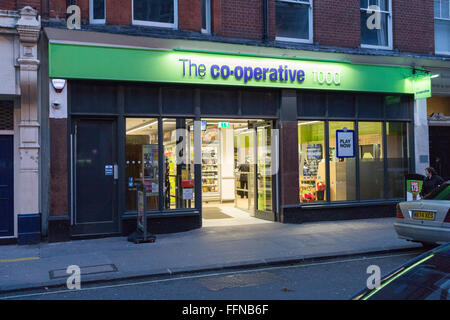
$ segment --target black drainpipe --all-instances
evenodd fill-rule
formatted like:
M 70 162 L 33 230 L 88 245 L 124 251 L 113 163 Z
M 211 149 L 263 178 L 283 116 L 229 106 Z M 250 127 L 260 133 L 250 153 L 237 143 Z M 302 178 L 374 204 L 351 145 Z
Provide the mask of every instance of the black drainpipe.
M 269 0 L 262 0 L 263 16 L 263 35 L 262 39 L 265 44 L 268 40 L 269 36 L 269 17 L 268 12 L 269 4 Z

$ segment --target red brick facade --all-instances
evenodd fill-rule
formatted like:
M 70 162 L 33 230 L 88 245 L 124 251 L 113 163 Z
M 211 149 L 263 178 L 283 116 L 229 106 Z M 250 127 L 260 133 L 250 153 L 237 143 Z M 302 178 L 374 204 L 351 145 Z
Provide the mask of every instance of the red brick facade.
M 313 42 L 323 46 L 331 46 L 347 48 L 358 48 L 361 43 L 360 18 L 360 0 L 313 0 Z M 423 54 L 434 54 L 434 0 L 392 0 L 393 30 L 393 49 L 402 52 L 407 52 Z M 211 15 L 212 33 L 220 37 L 261 41 L 264 34 L 263 8 L 265 0 L 211 0 Z M 67 0 L 0 0 L 0 9 L 7 10 L 18 10 L 29 4 L 39 11 L 47 11 L 40 14 L 45 18 L 49 17 L 53 19 L 64 19 L 66 15 Z M 187 30 L 197 32 L 201 32 L 201 0 L 178 0 L 178 26 L 180 30 Z M 132 0 L 106 0 L 106 21 L 107 25 L 117 25 L 126 26 L 132 24 Z M 269 22 L 268 21 L 269 40 L 274 40 L 276 35 L 275 6 L 275 0 L 268 0 Z M 89 0 L 74 1 L 81 9 L 83 23 L 89 23 Z
M 342 0 L 338 1 L 322 0 L 313 0 L 313 33 L 314 35 L 313 42 L 326 46 L 334 46 L 350 48 L 355 48 L 359 46 L 361 42 L 360 23 L 360 0 Z
M 393 37 L 394 49 L 397 49 L 402 52 L 407 52 L 427 54 L 434 54 L 434 8 L 432 0 L 416 0 L 400 1 L 392 1 L 393 9 L 393 15 L 394 19 L 393 24 Z

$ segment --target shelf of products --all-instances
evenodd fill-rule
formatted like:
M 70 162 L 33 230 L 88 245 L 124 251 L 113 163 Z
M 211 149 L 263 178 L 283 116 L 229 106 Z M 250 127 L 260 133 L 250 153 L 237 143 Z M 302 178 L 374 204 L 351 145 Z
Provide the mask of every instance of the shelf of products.
M 220 198 L 219 189 L 219 157 L 218 153 L 219 149 L 219 144 L 217 143 L 211 142 L 206 145 L 202 146 L 202 185 L 203 197 L 211 200 L 215 200 Z

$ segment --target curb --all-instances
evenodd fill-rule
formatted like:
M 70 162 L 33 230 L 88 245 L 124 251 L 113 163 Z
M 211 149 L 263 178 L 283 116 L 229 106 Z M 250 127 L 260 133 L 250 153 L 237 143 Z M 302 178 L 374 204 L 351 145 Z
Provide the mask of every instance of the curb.
M 228 264 L 214 265 L 205 266 L 194 268 L 190 267 L 169 269 L 160 269 L 153 272 L 145 272 L 130 274 L 124 274 L 116 273 L 115 276 L 104 277 L 100 276 L 92 276 L 86 275 L 87 280 L 82 281 L 82 285 L 89 285 L 110 282 L 114 282 L 136 280 L 144 278 L 153 278 L 186 274 L 191 273 L 197 273 L 217 271 L 235 270 L 261 267 L 278 266 L 328 260 L 339 258 L 354 257 L 369 255 L 375 255 L 399 252 L 411 252 L 421 250 L 422 246 L 398 246 L 393 248 L 383 249 L 368 249 L 364 251 L 350 252 L 338 252 L 333 254 L 301 256 L 293 257 L 269 259 L 237 262 Z M 45 290 L 66 287 L 66 279 L 62 280 L 57 280 L 32 284 L 23 284 L 0 289 L 0 295 L 11 293 L 16 293 L 42 289 Z M 0 300 L 8 298 L 6 297 L 0 297 Z

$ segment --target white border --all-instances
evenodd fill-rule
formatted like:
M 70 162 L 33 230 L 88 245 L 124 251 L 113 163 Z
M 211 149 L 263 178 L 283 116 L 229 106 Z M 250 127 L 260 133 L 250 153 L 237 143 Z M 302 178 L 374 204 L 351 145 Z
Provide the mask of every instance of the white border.
M 389 0 L 389 11 L 384 11 L 380 10 L 380 13 L 388 14 L 388 45 L 386 46 L 369 45 L 361 43 L 360 47 L 363 48 L 372 49 L 393 50 L 393 27 L 392 0 Z M 367 12 L 368 8 L 360 8 L 360 12 L 363 10 Z
M 106 1 L 108 0 L 104 0 L 104 19 L 94 19 L 94 14 L 93 9 L 94 7 L 93 2 L 96 0 L 89 0 L 89 18 L 90 24 L 106 24 Z
M 434 25 L 435 35 L 434 33 L 435 39 L 436 39 L 436 20 L 440 20 L 447 21 L 450 23 L 450 5 L 449 8 L 449 18 L 442 18 L 442 2 L 441 0 L 439 1 L 440 7 L 439 11 L 440 15 L 439 17 L 434 16 Z M 437 51 L 436 48 L 436 40 L 435 40 L 434 46 L 435 44 L 435 55 L 443 55 L 450 56 L 450 51 Z
M 205 5 L 206 15 L 205 13 L 206 19 L 206 29 L 201 28 L 201 33 L 207 34 L 211 34 L 212 27 L 211 26 L 211 0 L 204 0 L 206 1 Z
M 151 26 L 155 27 L 168 28 L 177 29 L 178 27 L 178 0 L 173 0 L 174 2 L 174 23 L 165 23 L 149 21 L 139 20 L 135 20 L 134 17 L 134 0 L 132 0 L 132 25 Z
M 305 43 L 312 44 L 313 42 L 313 0 L 306 0 L 308 1 L 300 0 L 276 0 L 276 2 L 287 2 L 297 4 L 308 4 L 309 6 L 309 32 L 308 39 L 297 38 L 283 37 L 276 36 L 275 39 L 277 41 L 291 42 L 300 43 Z

